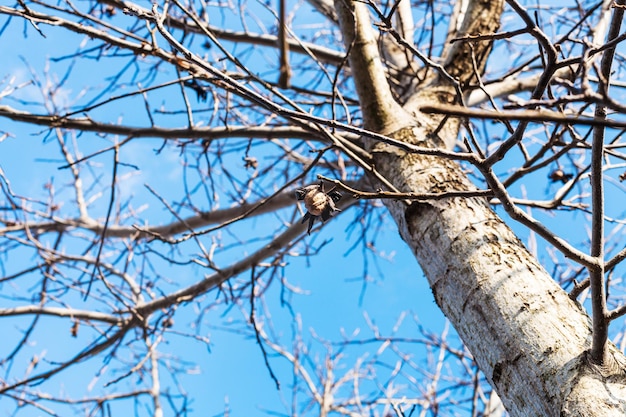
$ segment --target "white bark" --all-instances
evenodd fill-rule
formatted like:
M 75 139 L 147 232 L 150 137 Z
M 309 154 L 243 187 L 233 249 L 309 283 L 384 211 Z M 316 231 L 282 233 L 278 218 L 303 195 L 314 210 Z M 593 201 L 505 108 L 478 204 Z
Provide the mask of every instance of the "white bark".
M 388 201 L 387 206 L 398 224 L 402 237 L 412 249 L 428 279 L 437 303 L 452 323 L 490 382 L 497 390 L 511 416 L 624 416 L 626 412 L 626 387 L 620 367 L 605 370 L 604 375 L 586 363 L 586 354 L 591 342 L 591 329 L 588 316 L 551 278 L 515 236 L 481 198 L 443 200 L 424 203 L 414 202 L 410 206 L 398 201 Z M 385 167 L 383 174 L 388 178 L 395 178 L 394 185 L 404 191 L 419 192 L 435 192 L 474 189 L 455 162 L 386 150 L 377 152 L 376 166 Z M 426 136 L 420 128 L 410 128 L 390 135 L 407 140 Z M 613 349 L 614 359 L 622 361 L 622 354 Z
M 365 128 L 374 131 L 382 131 L 397 128 L 396 122 L 398 115 L 404 114 L 402 107 L 396 103 L 391 93 L 384 68 L 378 51 L 377 38 L 371 28 L 369 13 L 365 4 L 348 0 L 336 0 L 335 5 L 337 13 L 341 23 L 345 43 L 350 50 L 350 62 L 359 64 L 359 68 L 352 68 L 355 86 L 360 100 L 360 105 L 363 115 Z

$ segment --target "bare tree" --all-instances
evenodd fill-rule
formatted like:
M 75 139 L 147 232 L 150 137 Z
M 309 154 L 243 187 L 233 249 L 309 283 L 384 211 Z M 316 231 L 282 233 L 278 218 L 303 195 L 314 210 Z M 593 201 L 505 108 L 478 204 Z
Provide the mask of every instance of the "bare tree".
M 257 344 L 269 375 L 284 403 L 283 415 L 486 415 L 539 416 L 623 416 L 626 411 L 624 331 L 616 321 L 626 312 L 621 277 L 624 257 L 623 162 L 624 65 L 621 29 L 625 4 L 619 1 L 520 4 L 517 0 L 441 2 L 310 0 L 310 4 L 165 1 L 151 6 L 118 0 L 71 2 L 19 1 L 14 6 L 0 6 L 2 39 L 26 39 L 27 50 L 6 49 L 6 57 L 24 57 L 5 74 L 0 88 L 3 148 L 19 142 L 14 161 L 3 161 L 0 243 L 2 249 L 3 321 L 18 329 L 6 335 L 11 346 L 3 350 L 1 393 L 17 414 L 33 409 L 57 416 L 69 410 L 86 415 L 128 413 L 157 416 L 190 414 L 190 396 L 179 378 L 196 365 L 163 347 L 178 337 L 208 347 L 220 343 L 206 336 L 207 320 L 225 316 L 223 328 Z M 424 272 L 437 303 L 464 343 L 417 325 L 410 336 L 399 330 L 408 317 L 405 312 L 388 331 L 368 321 L 370 336 L 348 335 L 334 341 L 306 332 L 292 296 L 302 290 L 287 278 L 288 263 L 302 258 L 321 264 L 329 237 L 355 234 L 347 248 L 362 247 L 367 259 L 378 258 L 376 236 L 386 227 L 388 212 Z M 85 392 L 67 393 L 57 385 L 69 372 L 79 372 L 93 380 Z M 272 319 L 271 292 L 292 313 L 288 332 Z M 67 333 L 46 340 L 45 330 L 66 322 Z M 529 235 L 530 252 L 509 227 Z M 32 347 L 36 342 L 55 351 L 46 356 Z M 415 361 L 411 354 L 423 348 L 425 360 Z M 24 153 L 29 164 L 15 171 Z

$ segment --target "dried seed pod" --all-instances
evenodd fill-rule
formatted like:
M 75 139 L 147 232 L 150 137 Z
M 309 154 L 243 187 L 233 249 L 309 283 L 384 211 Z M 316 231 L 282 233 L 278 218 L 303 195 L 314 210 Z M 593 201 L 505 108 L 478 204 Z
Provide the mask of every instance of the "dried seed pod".
M 296 194 L 297 199 L 303 201 L 307 212 L 304 216 L 302 222 L 309 221 L 307 232 L 309 235 L 316 218 L 320 217 L 323 223 L 333 216 L 335 212 L 340 211 L 336 206 L 335 203 L 340 200 L 341 195 L 337 190 L 332 190 L 327 193 L 324 190 L 323 183 L 316 185 L 311 185 L 297 189 Z
M 566 183 L 573 178 L 573 174 L 569 173 L 565 173 L 562 169 L 559 168 L 549 173 L 549 179 L 553 182 L 559 182 Z

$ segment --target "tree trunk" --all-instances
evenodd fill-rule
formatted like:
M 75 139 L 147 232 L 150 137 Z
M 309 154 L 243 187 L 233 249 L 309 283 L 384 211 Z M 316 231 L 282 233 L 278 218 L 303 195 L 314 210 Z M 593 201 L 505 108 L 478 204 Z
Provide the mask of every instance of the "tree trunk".
M 426 275 L 437 303 L 453 325 L 512 416 L 626 416 L 626 388 L 622 366 L 599 368 L 587 362 L 587 352 L 591 344 L 591 325 L 587 315 L 550 277 L 512 232 L 481 198 L 450 198 L 423 202 L 387 201 L 387 206 L 396 222 L 403 238 L 411 248 Z M 401 191 L 420 193 L 438 193 L 446 191 L 475 189 L 456 163 L 448 160 L 397 151 L 385 146 L 383 150 L 375 150 L 375 167 Z M 388 134 L 392 138 L 411 142 L 428 134 L 420 127 L 408 127 Z M 624 363 L 623 355 L 611 346 L 614 361 Z
M 591 344 L 591 327 L 589 317 L 553 280 L 482 198 L 447 198 L 422 202 L 386 199 L 387 206 L 397 224 L 402 237 L 412 249 L 428 280 L 437 303 L 451 322 L 512 416 L 625 416 L 626 412 L 625 358 L 614 346 L 609 346 L 610 360 L 603 368 L 590 364 L 587 353 Z M 347 45 L 351 45 L 350 62 L 362 107 L 365 126 L 372 130 L 409 144 L 430 147 L 457 139 L 458 120 L 443 121 L 417 113 L 410 115 L 390 98 L 373 36 L 368 36 L 371 27 L 364 4 L 336 0 L 336 7 Z M 459 165 L 452 160 L 405 151 L 384 143 L 373 143 L 370 147 L 375 168 L 401 192 L 434 193 L 477 189 L 462 172 Z M 411 107 L 451 101 L 453 89 L 433 83 L 412 100 Z

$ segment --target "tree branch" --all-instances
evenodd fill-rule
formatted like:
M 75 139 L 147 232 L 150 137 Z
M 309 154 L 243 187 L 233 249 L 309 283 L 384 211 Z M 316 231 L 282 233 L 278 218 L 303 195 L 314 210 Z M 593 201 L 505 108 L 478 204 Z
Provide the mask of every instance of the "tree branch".
M 593 339 L 591 351 L 591 359 L 597 364 L 604 364 L 606 360 L 608 335 L 609 315 L 606 302 L 604 244 L 604 226 L 605 214 L 603 166 L 604 162 L 604 151 L 605 129 L 601 126 L 595 126 L 593 134 L 591 164 L 592 213 L 591 236 L 591 247 L 590 254 L 598 260 L 598 266 L 594 268 L 589 268 L 592 306 L 593 332 Z M 607 82 L 605 86 L 602 82 L 599 86 L 603 95 L 608 97 L 609 91 L 612 65 L 615 53 L 615 47 L 606 50 L 602 57 L 599 77 Z M 623 7 L 615 7 L 607 36 L 609 41 L 619 36 L 624 11 Z M 606 118 L 607 111 L 605 106 L 598 104 L 595 109 L 594 118 L 602 120 Z M 619 0 L 615 3 L 621 6 L 625 4 L 624 0 Z
M 367 6 L 361 2 L 350 0 L 334 0 L 346 48 L 350 50 L 349 59 L 364 121 L 365 129 L 382 133 L 395 130 L 400 127 L 399 124 L 406 123 L 408 116 L 392 96 L 386 76 L 385 70 L 382 65 L 375 36 L 372 29 Z

